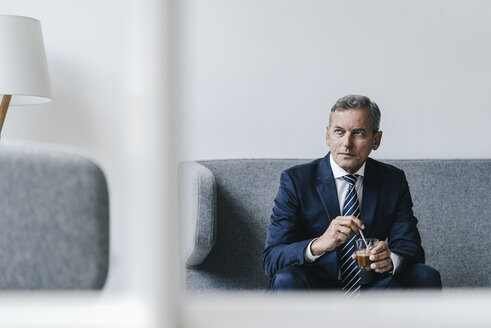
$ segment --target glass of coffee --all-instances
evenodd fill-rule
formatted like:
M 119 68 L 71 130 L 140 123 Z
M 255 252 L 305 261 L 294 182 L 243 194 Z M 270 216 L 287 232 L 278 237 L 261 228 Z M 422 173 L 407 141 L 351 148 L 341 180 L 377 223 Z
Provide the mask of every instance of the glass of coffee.
M 355 240 L 356 253 L 357 257 L 357 263 L 359 268 L 362 269 L 369 270 L 372 262 L 370 261 L 369 257 L 371 253 L 371 251 L 374 246 L 378 241 L 378 239 L 374 238 L 366 238 L 366 245 L 364 240 L 363 239 L 359 239 Z

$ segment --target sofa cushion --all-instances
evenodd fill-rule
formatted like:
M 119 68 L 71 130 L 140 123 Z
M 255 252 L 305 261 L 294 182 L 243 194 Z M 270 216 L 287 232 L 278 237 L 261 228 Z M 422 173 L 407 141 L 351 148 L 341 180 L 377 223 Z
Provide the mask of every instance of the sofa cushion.
M 491 250 L 491 204 L 490 200 L 491 176 L 491 160 L 412 160 L 384 161 L 405 170 L 414 205 L 413 210 L 419 221 L 419 228 L 422 239 L 422 245 L 425 250 L 427 263 L 433 266 L 440 271 L 443 287 L 491 287 L 491 262 L 487 260 L 488 250 Z

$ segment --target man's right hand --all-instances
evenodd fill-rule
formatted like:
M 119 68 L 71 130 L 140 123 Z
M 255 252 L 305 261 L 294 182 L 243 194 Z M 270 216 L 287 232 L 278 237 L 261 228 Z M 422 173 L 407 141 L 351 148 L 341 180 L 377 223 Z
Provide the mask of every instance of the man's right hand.
M 360 229 L 362 230 L 365 228 L 361 220 L 353 216 L 337 216 L 331 223 L 327 229 L 322 236 L 321 236 L 311 244 L 311 253 L 315 256 L 324 254 L 326 252 L 333 250 L 347 241 L 350 236 L 352 232 L 357 235 L 358 235 Z

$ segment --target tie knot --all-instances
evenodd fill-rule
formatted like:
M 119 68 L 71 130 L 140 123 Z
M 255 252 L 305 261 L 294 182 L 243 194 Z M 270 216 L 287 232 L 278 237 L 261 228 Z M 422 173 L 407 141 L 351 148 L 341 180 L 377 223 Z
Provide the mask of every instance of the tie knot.
M 350 174 L 343 176 L 343 179 L 347 182 L 352 186 L 356 183 L 358 175 L 353 174 Z

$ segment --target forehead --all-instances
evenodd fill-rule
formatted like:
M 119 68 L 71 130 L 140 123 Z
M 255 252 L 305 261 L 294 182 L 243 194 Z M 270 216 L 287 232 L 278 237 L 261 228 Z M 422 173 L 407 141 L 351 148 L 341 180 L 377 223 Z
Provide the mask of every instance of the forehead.
M 370 120 L 371 116 L 369 108 L 355 108 L 353 109 L 338 109 L 333 112 L 331 118 L 331 127 L 340 127 L 346 129 L 364 129 L 369 130 L 370 126 Z

